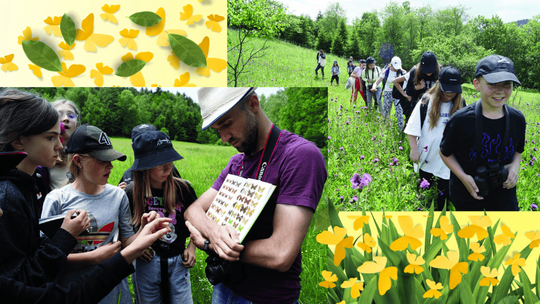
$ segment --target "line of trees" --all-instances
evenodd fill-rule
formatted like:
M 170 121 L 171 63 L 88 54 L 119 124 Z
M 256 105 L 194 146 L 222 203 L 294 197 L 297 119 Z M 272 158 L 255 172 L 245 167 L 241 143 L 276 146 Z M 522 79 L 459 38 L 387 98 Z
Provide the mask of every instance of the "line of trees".
M 138 90 L 134 88 L 66 88 L 47 87 L 43 88 L 20 88 L 41 96 L 51 102 L 60 99 L 67 99 L 72 101 L 78 106 L 81 113 L 79 122 L 97 126 L 111 136 L 130 137 L 133 126 L 145 123 L 149 123 L 155 125 L 157 129 L 167 133 L 172 139 L 180 141 L 216 144 L 222 144 L 218 132 L 211 128 L 201 132 L 202 120 L 199 104 L 193 101 L 189 96 L 179 93 L 174 94 L 159 88 L 154 92 L 145 88 Z M 274 95 L 266 96 L 260 96 L 261 106 L 273 122 L 282 129 L 286 129 L 314 142 L 320 148 L 326 151 L 327 123 L 327 111 L 328 93 L 326 88 L 287 88 Z
M 332 3 L 313 20 L 308 15 L 299 15 L 287 14 L 283 21 L 288 26 L 280 32 L 279 38 L 307 48 L 322 49 L 335 55 L 345 57 L 352 56 L 356 59 L 373 56 L 379 64 L 390 61 L 388 56 L 381 56 L 381 49 L 393 48 L 395 55 L 400 57 L 405 67 L 410 68 L 419 61 L 422 53 L 429 50 L 435 52 L 440 64 L 458 67 L 468 82 L 473 76 L 475 67 L 478 60 L 490 54 L 497 54 L 509 57 L 515 64 L 518 77 L 524 86 L 529 88 L 540 89 L 540 70 L 532 68 L 540 62 L 540 15 L 534 16 L 524 25 L 520 25 L 516 22 L 505 23 L 496 15 L 490 18 L 479 15 L 473 18 L 467 14 L 468 8 L 462 5 L 450 6 L 441 10 L 434 10 L 428 5 L 416 8 L 411 6 L 409 0 L 402 3 L 392 1 L 378 11 L 364 12 L 348 25 L 345 10 L 337 3 Z

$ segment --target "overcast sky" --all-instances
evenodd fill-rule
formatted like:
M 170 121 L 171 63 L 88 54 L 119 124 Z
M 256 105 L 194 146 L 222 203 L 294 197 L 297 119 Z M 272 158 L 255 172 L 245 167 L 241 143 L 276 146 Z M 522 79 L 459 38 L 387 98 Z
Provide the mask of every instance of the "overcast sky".
M 471 19 L 479 14 L 489 18 L 496 14 L 506 23 L 523 19 L 532 19 L 532 17 L 540 14 L 540 0 L 475 0 L 465 1 L 461 0 L 455 1 L 444 1 L 410 0 L 411 7 L 416 8 L 428 5 L 434 10 L 438 10 L 443 9 L 449 6 L 455 6 L 462 4 L 470 9 L 467 12 Z M 379 13 L 391 0 L 366 1 L 350 0 L 329 1 L 327 0 L 277 0 L 288 6 L 290 12 L 296 15 L 307 14 L 314 20 L 319 10 L 324 13 L 330 3 L 339 2 L 341 7 L 346 11 L 347 19 L 347 23 L 351 24 L 356 17 L 361 18 L 363 12 L 377 10 Z M 403 3 L 403 1 L 395 1 L 399 3 Z

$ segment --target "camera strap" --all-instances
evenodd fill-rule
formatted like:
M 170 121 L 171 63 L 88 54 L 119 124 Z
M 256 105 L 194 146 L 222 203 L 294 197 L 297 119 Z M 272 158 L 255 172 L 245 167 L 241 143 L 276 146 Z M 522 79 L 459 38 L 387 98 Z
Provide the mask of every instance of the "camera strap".
M 481 153 L 482 141 L 483 137 L 482 124 L 483 119 L 481 99 L 475 103 L 475 138 L 474 151 L 475 149 L 474 164 L 476 168 L 476 161 L 479 153 Z M 505 132 L 502 145 L 503 149 L 498 155 L 497 161 L 499 161 L 501 155 L 504 151 L 504 147 L 508 145 L 509 140 L 510 126 L 510 121 L 509 112 L 507 106 L 503 105 L 504 112 L 505 116 Z
M 281 130 L 273 124 L 270 132 L 267 138 L 267 141 L 263 150 L 260 161 L 258 166 L 256 180 L 262 180 L 264 176 L 265 171 L 274 152 L 277 143 L 281 135 Z M 238 173 L 238 176 L 242 176 L 244 169 L 244 162 L 242 161 L 241 167 Z

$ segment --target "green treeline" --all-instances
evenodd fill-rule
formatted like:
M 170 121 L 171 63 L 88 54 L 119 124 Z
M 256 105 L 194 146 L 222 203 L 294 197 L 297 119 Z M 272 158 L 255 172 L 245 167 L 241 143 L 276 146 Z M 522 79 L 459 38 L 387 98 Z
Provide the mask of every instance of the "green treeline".
M 130 137 L 133 126 L 145 123 L 149 123 L 155 125 L 157 129 L 167 133 L 173 140 L 199 143 L 222 144 L 218 132 L 211 128 L 201 132 L 202 120 L 199 104 L 186 95 L 179 93 L 174 94 L 157 88 L 156 93 L 144 88 L 140 90 L 133 88 L 20 88 L 39 95 L 51 102 L 60 99 L 72 100 L 79 108 L 81 112 L 79 122 L 97 126 L 111 136 Z M 327 88 L 288 88 L 269 96 L 260 96 L 261 105 L 264 111 L 279 128 L 286 129 L 314 142 L 320 148 L 326 151 L 327 124 L 327 103 L 328 97 Z
M 442 65 L 451 65 L 457 67 L 469 82 L 473 76 L 475 65 L 482 58 L 490 54 L 497 54 L 509 57 L 514 61 L 518 77 L 524 86 L 528 88 L 540 89 L 540 69 L 535 68 L 540 62 L 540 15 L 532 16 L 526 25 L 518 26 L 516 22 L 505 23 L 496 15 L 490 18 L 482 16 L 470 17 L 465 6 L 449 6 L 442 10 L 434 10 L 428 5 L 421 7 L 411 7 L 409 0 L 402 3 L 391 2 L 377 11 L 362 12 L 361 5 L 358 6 L 358 17 L 352 20 L 352 25 L 347 24 L 345 10 L 337 3 L 331 3 L 324 12 L 320 12 L 314 21 L 307 15 L 297 16 L 288 13 L 283 21 L 286 25 L 278 37 L 301 46 L 316 49 L 322 49 L 335 55 L 345 57 L 353 56 L 355 60 L 372 56 L 381 64 L 390 60 L 381 56 L 381 52 L 393 48 L 394 54 L 402 59 L 403 65 L 407 70 L 419 62 L 421 55 L 424 51 L 433 51 Z M 284 5 L 271 0 L 276 5 Z

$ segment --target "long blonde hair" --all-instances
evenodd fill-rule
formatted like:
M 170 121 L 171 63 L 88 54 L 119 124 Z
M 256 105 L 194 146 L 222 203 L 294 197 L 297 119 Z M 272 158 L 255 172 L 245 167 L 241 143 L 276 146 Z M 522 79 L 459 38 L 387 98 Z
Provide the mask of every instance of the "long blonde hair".
M 145 210 L 145 203 L 144 199 L 152 197 L 150 178 L 150 169 L 139 171 L 133 171 L 133 214 L 134 214 L 132 222 L 134 226 L 139 226 L 141 223 L 141 217 Z M 163 194 L 164 205 L 166 209 L 170 214 L 175 214 L 177 202 L 185 209 L 184 200 L 183 189 L 188 189 L 186 183 L 182 180 L 173 176 L 172 171 L 164 182 L 164 196 Z M 177 197 L 177 192 L 180 192 L 180 201 Z
M 429 130 L 433 129 L 437 125 L 440 114 L 441 108 L 444 98 L 444 93 L 440 87 L 440 83 L 437 81 L 435 85 L 427 91 L 420 101 L 424 104 L 428 104 L 429 100 L 432 99 L 432 103 L 431 108 L 429 112 L 430 124 Z M 462 108 L 462 97 L 461 93 L 457 93 L 452 100 L 453 105 L 450 111 L 450 117 L 458 110 Z

